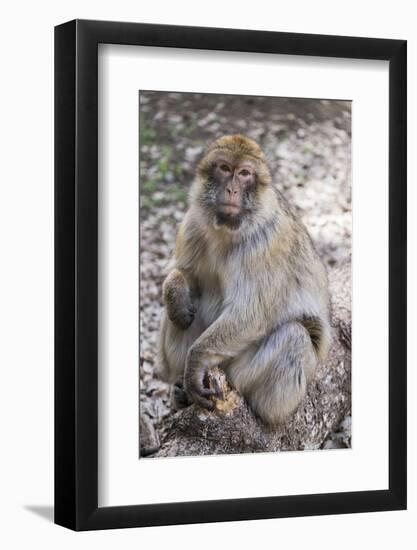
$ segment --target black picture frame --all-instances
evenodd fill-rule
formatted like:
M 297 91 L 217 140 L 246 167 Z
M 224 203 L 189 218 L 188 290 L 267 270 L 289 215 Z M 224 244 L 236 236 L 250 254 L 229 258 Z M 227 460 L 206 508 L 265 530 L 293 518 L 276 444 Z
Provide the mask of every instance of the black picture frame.
M 74 20 L 55 27 L 55 523 L 76 530 L 84 530 L 332 514 L 406 509 L 406 41 L 227 29 L 186 27 L 98 21 Z M 383 490 L 286 496 L 112 507 L 98 507 L 98 352 L 97 348 L 98 322 L 98 249 L 98 45 L 103 43 L 279 54 L 382 60 L 389 60 L 389 489 Z

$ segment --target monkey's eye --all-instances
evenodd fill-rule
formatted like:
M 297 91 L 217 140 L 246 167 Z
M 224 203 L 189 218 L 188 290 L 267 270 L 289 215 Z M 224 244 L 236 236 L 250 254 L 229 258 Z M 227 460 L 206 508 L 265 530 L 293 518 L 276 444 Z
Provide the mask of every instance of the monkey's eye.
M 250 172 L 248 170 L 244 169 L 240 171 L 239 174 L 240 175 L 245 177 L 250 175 Z
M 225 164 L 221 164 L 223 165 L 220 165 L 220 169 L 224 172 L 228 172 L 227 173 L 231 172 L 231 170 L 229 166 Z

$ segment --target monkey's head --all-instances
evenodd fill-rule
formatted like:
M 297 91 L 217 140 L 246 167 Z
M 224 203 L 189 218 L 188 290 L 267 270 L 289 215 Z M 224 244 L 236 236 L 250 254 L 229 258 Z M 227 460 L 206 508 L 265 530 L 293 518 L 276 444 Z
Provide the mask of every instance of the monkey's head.
M 262 196 L 266 189 L 270 187 L 271 179 L 265 156 L 257 143 L 251 139 L 240 135 L 229 135 L 215 141 L 208 147 L 204 156 L 197 167 L 197 179 L 192 194 L 208 215 L 215 227 L 224 226 L 232 230 L 238 230 L 246 219 L 249 223 L 251 217 L 260 207 L 262 203 Z

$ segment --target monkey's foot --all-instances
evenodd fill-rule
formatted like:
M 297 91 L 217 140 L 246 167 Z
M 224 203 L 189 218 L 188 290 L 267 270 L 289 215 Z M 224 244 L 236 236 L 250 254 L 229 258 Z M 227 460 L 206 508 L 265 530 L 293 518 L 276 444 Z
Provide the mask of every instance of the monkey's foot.
M 174 385 L 172 386 L 171 391 L 171 400 L 172 406 L 175 410 L 179 410 L 189 406 L 191 403 L 185 391 L 183 386 L 183 382 L 182 378 L 178 378 Z

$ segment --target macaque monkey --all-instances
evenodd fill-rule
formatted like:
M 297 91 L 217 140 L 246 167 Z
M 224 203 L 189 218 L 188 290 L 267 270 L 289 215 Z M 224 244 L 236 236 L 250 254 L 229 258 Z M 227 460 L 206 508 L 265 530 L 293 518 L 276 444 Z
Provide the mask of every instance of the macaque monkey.
M 216 365 L 223 369 L 230 382 L 244 397 L 255 414 L 268 425 L 275 426 L 285 421 L 301 402 L 318 363 L 325 359 L 330 340 L 329 303 L 326 271 L 314 248 L 308 233 L 295 212 L 273 184 L 264 154 L 256 142 L 243 135 L 223 136 L 210 145 L 198 166 L 189 197 L 189 208 L 179 228 L 169 273 L 163 284 L 163 298 L 165 305 L 161 323 L 159 342 L 159 367 L 161 376 L 175 385 L 178 406 L 193 403 L 211 410 L 215 406 L 211 397 L 218 390 L 207 387 L 206 376 L 208 368 Z

